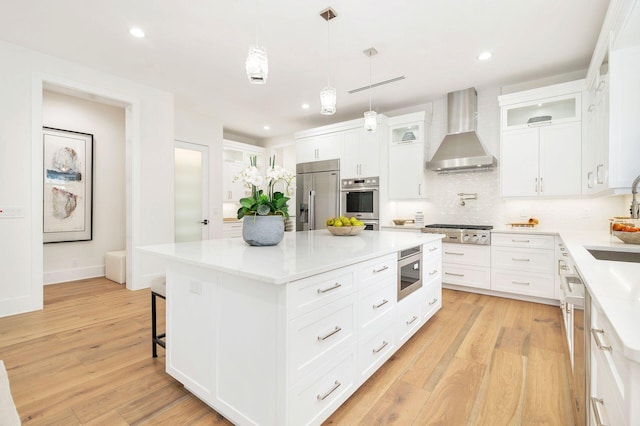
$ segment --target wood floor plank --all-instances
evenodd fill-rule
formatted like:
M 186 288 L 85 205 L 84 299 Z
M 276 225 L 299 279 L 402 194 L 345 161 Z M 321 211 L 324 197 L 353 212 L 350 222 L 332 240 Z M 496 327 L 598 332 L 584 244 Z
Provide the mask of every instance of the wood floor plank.
M 402 381 L 396 381 L 372 409 L 368 413 L 359 424 L 363 425 L 408 425 L 412 423 L 425 405 L 430 397 L 431 393 Z
M 562 333 L 562 316 L 558 307 L 540 304 L 536 304 L 532 309 L 531 339 L 530 344 L 532 347 L 541 348 L 561 353 L 565 351 L 565 346 Z
M 213 410 L 198 400 L 195 396 L 188 394 L 182 398 L 158 413 L 159 414 L 137 424 L 142 425 L 165 425 L 169 426 L 182 425 L 188 425 L 200 421 L 203 417 L 211 414 Z
M 572 409 L 570 401 L 570 393 L 565 355 L 552 350 L 543 349 L 536 347 L 531 347 L 527 367 L 526 394 L 523 411 L 523 425 L 568 425 L 573 424 Z
M 466 424 L 475 401 L 486 367 L 485 365 L 461 358 L 453 358 L 447 369 L 435 388 L 431 396 L 412 425 L 462 425 Z
M 121 406 L 118 411 L 122 418 L 130 424 L 135 424 L 151 416 L 165 407 L 172 404 L 186 395 L 188 392 L 179 382 L 172 382 L 154 391 L 140 395 L 133 400 Z
M 456 357 L 462 358 L 488 365 L 505 316 L 508 304 L 504 299 L 492 301 L 495 303 L 488 303 L 484 305 L 482 310 L 479 314 L 456 353 Z

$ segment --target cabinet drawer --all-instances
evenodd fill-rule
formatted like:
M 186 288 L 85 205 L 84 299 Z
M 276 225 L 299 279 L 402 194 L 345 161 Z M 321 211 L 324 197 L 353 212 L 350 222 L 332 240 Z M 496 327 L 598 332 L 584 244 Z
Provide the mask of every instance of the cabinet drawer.
M 311 377 L 292 388 L 289 393 L 289 419 L 288 424 L 293 425 L 319 424 L 341 405 L 353 392 L 355 388 L 354 382 L 356 367 L 356 362 L 354 353 L 350 353 L 346 356 L 339 358 L 338 362 L 318 371 Z
M 378 332 L 371 336 L 361 339 L 358 352 L 359 356 L 359 370 L 361 382 L 365 380 L 373 374 L 391 355 L 395 350 L 395 325 L 394 321 L 389 321 L 386 326 L 380 328 Z
M 421 300 L 424 294 L 422 289 L 421 289 L 411 294 L 398 303 L 397 316 L 397 327 L 398 345 L 402 345 L 407 340 L 416 332 L 422 323 L 421 320 Z
M 554 241 L 554 236 L 548 235 L 517 234 L 513 233 L 495 233 L 491 232 L 491 245 L 495 246 L 514 247 L 529 248 L 548 249 L 552 250 L 555 248 Z
M 491 267 L 494 269 L 507 269 L 540 273 L 555 274 L 555 259 L 553 250 L 533 249 L 518 249 L 502 247 L 492 247 L 492 258 Z
M 554 277 L 551 275 L 527 273 L 516 273 L 508 271 L 492 271 L 491 284 L 491 289 L 494 290 L 517 294 L 525 295 L 548 298 L 554 298 Z
M 434 282 L 424 288 L 424 296 L 422 302 L 422 307 L 421 311 L 423 322 L 425 322 L 430 318 L 441 308 L 442 304 L 442 288 L 440 282 Z
M 329 272 L 294 282 L 290 284 L 287 289 L 287 304 L 290 308 L 289 317 L 290 318 L 306 313 L 312 310 L 342 298 L 347 295 L 355 291 L 355 267 L 348 267 Z
M 290 321 L 289 326 L 289 376 L 292 384 L 322 364 L 327 356 L 340 350 L 355 344 L 354 329 L 355 316 L 353 298 L 345 296 L 345 298 Z
M 628 391 L 625 386 L 630 373 L 628 363 L 623 353 L 623 345 L 614 332 L 611 324 L 602 311 L 593 309 L 592 312 L 592 323 L 590 332 L 591 336 L 591 351 L 600 354 L 605 362 L 603 364 L 607 369 L 612 378 L 618 396 L 621 400 Z M 593 314 L 594 311 L 598 313 Z
M 466 286 L 478 288 L 489 289 L 490 287 L 490 269 L 487 267 L 465 266 L 454 264 L 443 263 L 443 269 L 442 282 L 446 283 Z
M 370 287 L 368 292 L 364 292 L 360 295 L 359 302 L 359 323 L 361 329 L 365 329 L 373 324 L 378 319 L 387 313 L 393 311 L 396 305 L 397 287 L 395 280 L 386 280 L 381 284 Z
M 360 289 L 364 288 L 371 283 L 383 279 L 397 279 L 397 254 L 392 254 L 381 257 L 365 262 L 358 267 L 358 275 L 360 282 Z
M 426 262 L 433 259 L 437 256 L 441 258 L 443 245 L 442 240 L 438 240 L 433 242 L 429 243 L 423 245 L 423 257 Z
M 443 262 L 446 263 L 459 264 L 467 266 L 474 266 L 489 267 L 490 265 L 491 248 L 488 246 L 478 246 L 459 244 L 451 244 L 445 243 L 443 246 Z
M 423 286 L 427 286 L 435 282 L 441 283 L 442 279 L 442 262 L 439 258 L 434 260 L 428 260 L 424 265 L 423 282 Z
M 600 421 L 605 425 L 624 425 L 629 423 L 624 418 L 622 407 L 624 403 L 618 392 L 616 381 L 611 372 L 607 367 L 607 361 L 601 352 L 596 349 L 592 356 L 592 360 L 595 361 L 595 377 L 592 377 L 592 388 L 591 401 L 589 401 L 592 419 L 595 420 L 597 411 Z M 596 344 L 592 338 L 592 345 Z M 594 420 L 591 424 L 598 424 Z

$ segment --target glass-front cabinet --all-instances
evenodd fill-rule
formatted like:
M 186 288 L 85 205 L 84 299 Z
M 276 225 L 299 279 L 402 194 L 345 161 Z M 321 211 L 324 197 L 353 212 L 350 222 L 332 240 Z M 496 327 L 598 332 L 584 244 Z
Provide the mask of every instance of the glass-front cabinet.
M 572 121 L 580 120 L 581 114 L 581 97 L 580 93 L 575 93 L 569 95 L 559 96 L 515 104 L 503 108 L 502 113 L 503 115 L 502 120 L 503 130 L 512 130 L 545 125 L 556 124 Z

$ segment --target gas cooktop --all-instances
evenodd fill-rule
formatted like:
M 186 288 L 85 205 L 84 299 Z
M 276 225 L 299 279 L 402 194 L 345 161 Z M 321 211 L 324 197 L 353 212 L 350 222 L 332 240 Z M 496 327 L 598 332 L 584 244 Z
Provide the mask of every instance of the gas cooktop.
M 486 245 L 490 245 L 490 230 L 494 227 L 489 225 L 468 225 L 446 224 L 431 224 L 425 226 L 422 230 L 423 233 L 436 233 L 445 235 L 443 242 L 448 243 L 469 244 Z

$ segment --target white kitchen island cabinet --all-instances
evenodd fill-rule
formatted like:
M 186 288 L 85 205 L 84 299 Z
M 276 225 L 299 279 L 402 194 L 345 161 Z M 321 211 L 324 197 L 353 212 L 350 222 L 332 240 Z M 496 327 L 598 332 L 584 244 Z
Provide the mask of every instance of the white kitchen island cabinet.
M 190 391 L 232 422 L 241 425 L 316 425 L 326 419 L 414 333 L 441 307 L 441 235 L 392 232 L 364 232 L 357 236 L 334 237 L 326 230 L 314 231 L 287 233 L 279 245 L 271 247 L 250 247 L 240 239 L 224 239 L 143 247 L 140 252 L 166 258 L 167 290 L 167 331 L 166 370 Z M 422 278 L 424 286 L 397 303 L 396 290 L 398 277 L 397 251 L 423 245 Z M 398 326 L 409 313 L 416 317 L 404 331 Z

